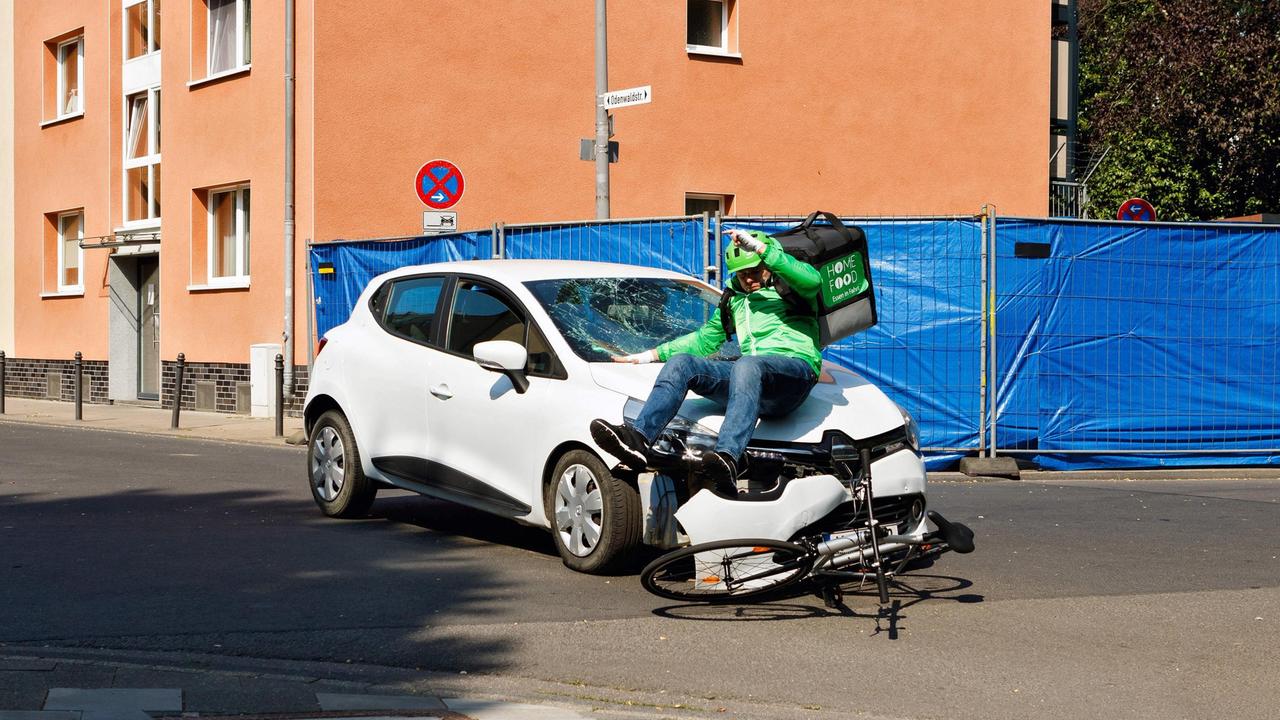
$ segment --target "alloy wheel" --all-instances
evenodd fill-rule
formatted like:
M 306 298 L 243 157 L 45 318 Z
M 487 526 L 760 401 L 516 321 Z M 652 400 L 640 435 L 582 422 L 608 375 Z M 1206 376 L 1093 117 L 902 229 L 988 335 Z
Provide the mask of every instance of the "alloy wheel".
M 585 557 L 594 550 L 601 537 L 603 520 L 603 500 L 598 479 L 590 469 L 581 464 L 572 464 L 562 473 L 557 482 L 554 506 L 554 522 L 562 544 L 575 556 Z
M 345 478 L 345 451 L 341 437 L 333 426 L 324 426 L 311 447 L 310 469 L 312 485 L 318 495 L 326 502 L 332 502 L 342 490 Z

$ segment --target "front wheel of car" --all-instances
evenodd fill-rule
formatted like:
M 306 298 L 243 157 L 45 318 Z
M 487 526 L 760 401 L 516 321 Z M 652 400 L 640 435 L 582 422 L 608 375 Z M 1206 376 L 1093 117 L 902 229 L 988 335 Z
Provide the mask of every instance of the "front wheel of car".
M 313 498 L 324 514 L 331 517 L 345 518 L 360 517 L 366 515 L 376 495 L 377 487 L 363 472 L 357 444 L 346 417 L 339 410 L 329 410 L 317 420 L 309 435 L 307 466 L 309 483 Z
M 545 497 L 546 509 L 555 543 L 565 565 L 574 570 L 586 573 L 602 573 L 615 568 L 627 560 L 640 543 L 641 533 L 640 502 L 636 489 L 624 481 L 614 477 L 599 458 L 587 450 L 572 450 L 560 458 L 552 473 Z

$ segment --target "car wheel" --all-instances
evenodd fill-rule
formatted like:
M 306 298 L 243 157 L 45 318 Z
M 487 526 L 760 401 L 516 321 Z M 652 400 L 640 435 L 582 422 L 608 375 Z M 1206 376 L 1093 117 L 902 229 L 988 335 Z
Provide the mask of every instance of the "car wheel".
M 348 421 L 342 413 L 331 409 L 317 420 L 310 433 L 307 458 L 309 483 L 313 498 L 325 515 L 340 518 L 361 517 L 366 515 L 376 495 L 377 485 L 366 477 L 362 469 L 358 447 Z
M 545 495 L 546 509 L 555 543 L 565 565 L 574 570 L 586 573 L 602 573 L 626 561 L 640 543 L 641 525 L 639 496 L 635 488 L 612 475 L 602 461 L 591 452 L 584 450 L 572 450 L 560 458 L 551 475 Z

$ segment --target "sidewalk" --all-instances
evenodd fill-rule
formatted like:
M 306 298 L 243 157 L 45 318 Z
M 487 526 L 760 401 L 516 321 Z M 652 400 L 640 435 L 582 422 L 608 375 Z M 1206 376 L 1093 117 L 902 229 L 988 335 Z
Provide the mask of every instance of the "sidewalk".
M 283 437 L 275 436 L 275 418 L 257 418 L 243 415 L 181 410 L 178 429 L 171 429 L 172 409 L 132 405 L 82 404 L 82 420 L 75 420 L 75 403 L 7 397 L 4 414 L 0 416 L 0 422 L 17 422 L 99 429 L 255 444 L 282 445 L 291 440 L 296 444 L 302 443 L 302 418 L 285 417 L 283 423 Z

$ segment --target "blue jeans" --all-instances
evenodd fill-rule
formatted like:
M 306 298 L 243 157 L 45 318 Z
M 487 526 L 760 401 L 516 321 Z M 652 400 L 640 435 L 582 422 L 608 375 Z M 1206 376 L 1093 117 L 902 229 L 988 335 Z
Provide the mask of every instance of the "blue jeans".
M 635 428 L 652 443 L 678 411 L 689 389 L 727 407 L 715 449 L 739 459 L 751 437 L 758 419 L 762 417 L 781 417 L 796 409 L 804 402 L 817 379 L 809 363 L 798 358 L 767 355 L 744 356 L 736 360 L 712 360 L 688 354 L 679 354 L 670 358 L 662 369 L 642 411 L 635 422 Z

